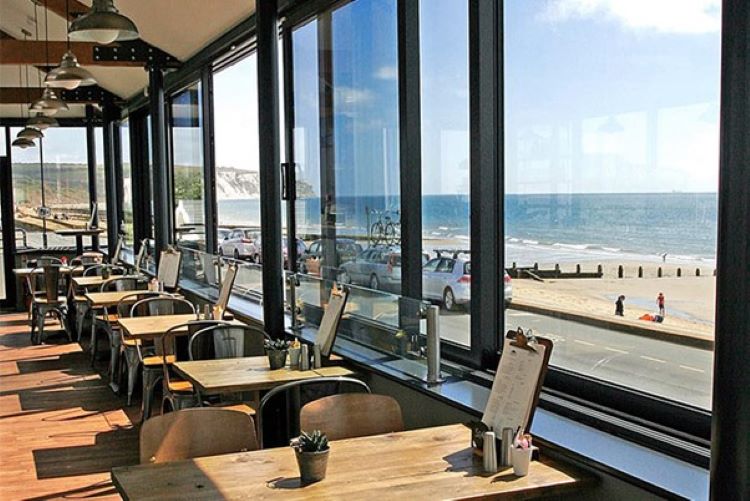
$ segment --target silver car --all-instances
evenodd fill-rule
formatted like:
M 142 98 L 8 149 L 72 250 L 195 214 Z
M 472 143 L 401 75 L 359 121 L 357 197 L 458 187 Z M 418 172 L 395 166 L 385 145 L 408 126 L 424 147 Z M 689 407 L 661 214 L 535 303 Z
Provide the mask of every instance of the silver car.
M 246 228 L 238 228 L 232 230 L 219 244 L 219 254 L 225 256 L 237 259 L 250 259 L 257 262 L 259 254 L 259 247 L 255 244 L 258 237 L 257 230 Z
M 429 300 L 441 302 L 447 310 L 456 310 L 462 306 L 468 310 L 471 298 L 471 261 L 461 257 L 437 257 L 427 262 L 423 267 L 423 297 Z M 512 285 L 510 276 L 504 271 L 504 302 L 507 309 L 512 299 Z
M 401 277 L 401 255 L 399 250 L 384 247 L 368 248 L 360 253 L 351 261 L 345 263 L 341 266 L 338 276 L 339 282 L 367 286 L 372 289 L 399 293 L 400 289 Z

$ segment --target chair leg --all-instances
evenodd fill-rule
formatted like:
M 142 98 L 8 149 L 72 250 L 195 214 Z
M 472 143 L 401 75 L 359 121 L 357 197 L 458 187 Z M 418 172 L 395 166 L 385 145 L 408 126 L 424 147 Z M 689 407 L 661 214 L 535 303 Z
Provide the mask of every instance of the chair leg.
M 86 306 L 83 304 L 78 304 L 76 307 L 76 339 L 80 342 L 82 334 L 84 321 L 86 316 L 87 310 Z
M 127 405 L 130 406 L 132 401 L 132 395 L 134 391 L 135 383 L 137 378 L 139 361 L 137 351 L 134 349 L 126 349 L 125 354 L 128 372 L 127 376 L 128 380 L 127 393 Z
M 68 315 L 69 311 L 67 307 L 63 307 L 58 311 L 60 318 L 61 325 L 64 330 L 69 342 L 73 342 L 72 334 L 69 323 L 69 317 Z
M 141 424 L 147 419 L 151 417 L 153 396 L 156 385 L 162 378 L 161 371 L 157 372 L 144 367 L 142 377 L 143 390 L 142 397 L 142 415 Z
M 44 329 L 46 321 L 46 317 L 48 312 L 42 308 L 40 308 L 38 313 L 39 317 L 39 329 L 38 329 L 36 342 L 32 341 L 33 344 L 39 345 L 43 343 L 44 337 Z
M 109 324 L 105 328 L 107 333 L 110 346 L 110 366 L 109 370 L 110 378 L 110 384 L 114 389 L 116 377 L 118 374 L 119 360 L 119 356 L 121 349 L 121 340 L 119 332 L 115 332 Z
M 98 346 L 96 334 L 96 322 L 93 317 L 91 321 L 90 332 L 90 344 L 89 349 L 91 352 L 91 366 L 94 367 L 96 358 L 97 350 Z

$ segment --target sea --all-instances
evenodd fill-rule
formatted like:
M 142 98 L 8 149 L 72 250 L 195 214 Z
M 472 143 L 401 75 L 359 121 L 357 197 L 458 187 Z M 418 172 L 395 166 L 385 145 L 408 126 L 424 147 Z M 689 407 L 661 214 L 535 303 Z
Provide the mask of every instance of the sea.
M 519 266 L 541 263 L 557 263 L 595 261 L 663 261 L 714 265 L 717 239 L 717 193 L 650 193 L 645 194 L 555 194 L 506 195 L 504 208 L 506 252 L 506 266 L 515 261 Z M 454 195 L 427 195 L 422 198 L 424 250 L 439 248 L 469 249 L 470 241 L 470 204 L 468 196 Z M 365 238 L 368 230 L 377 219 L 399 221 L 400 198 L 396 196 L 386 197 L 365 196 L 361 197 L 339 197 L 329 211 L 336 214 L 338 234 Z M 219 220 L 222 225 L 258 226 L 260 222 L 260 202 L 256 199 L 219 200 Z M 311 239 L 320 232 L 320 198 L 310 198 L 296 201 L 297 233 Z

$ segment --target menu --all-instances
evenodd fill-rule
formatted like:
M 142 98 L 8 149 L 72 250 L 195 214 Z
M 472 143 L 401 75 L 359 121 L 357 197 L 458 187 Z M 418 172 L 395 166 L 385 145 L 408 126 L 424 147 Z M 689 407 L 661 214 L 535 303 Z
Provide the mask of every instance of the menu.
M 522 348 L 514 345 L 511 338 L 506 337 L 501 358 L 497 370 L 489 399 L 486 406 L 482 421 L 498 433 L 505 428 L 512 428 L 515 432 L 518 428 L 525 429 L 533 408 L 539 382 L 546 359 L 545 354 L 546 346 L 542 344 L 530 344 L 531 349 Z
M 331 291 L 330 299 L 322 319 L 316 338 L 315 344 L 319 345 L 321 350 L 322 355 L 328 357 L 330 355 L 341 318 L 343 314 L 348 295 L 345 290 L 338 290 L 335 285 Z
M 157 277 L 159 282 L 163 283 L 165 288 L 176 288 L 178 283 L 180 262 L 181 258 L 181 252 L 172 249 L 168 249 L 161 252 Z

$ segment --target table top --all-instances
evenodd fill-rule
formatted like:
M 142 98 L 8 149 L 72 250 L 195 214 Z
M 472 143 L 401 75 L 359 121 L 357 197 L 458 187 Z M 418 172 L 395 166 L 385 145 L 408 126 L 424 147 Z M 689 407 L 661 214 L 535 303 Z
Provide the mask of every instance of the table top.
M 97 235 L 102 233 L 106 230 L 98 228 L 96 229 L 76 228 L 68 228 L 62 229 L 55 230 L 55 233 L 62 236 L 90 235 Z
M 73 277 L 72 281 L 75 286 L 80 287 L 90 287 L 99 286 L 106 280 L 101 276 L 95 275 L 97 276 L 85 276 Z M 115 276 L 109 277 L 114 278 Z
M 123 334 L 132 338 L 145 339 L 157 337 L 162 335 L 168 330 L 174 326 L 189 322 L 197 319 L 196 314 L 181 314 L 177 315 L 165 315 L 124 318 L 117 319 Z
M 281 369 L 270 370 L 267 356 L 248 357 L 208 360 L 186 361 L 180 361 L 173 364 L 174 370 L 184 378 L 191 381 L 203 393 L 210 394 L 236 392 L 246 392 L 267 390 L 288 382 L 315 378 L 323 376 L 348 376 L 354 373 L 347 368 L 336 366 L 324 367 L 306 371 L 292 370 L 287 366 Z
M 23 268 L 17 268 L 13 270 L 15 274 L 19 277 L 23 277 L 28 275 L 32 273 L 32 271 L 37 270 L 36 273 L 43 273 L 43 269 L 40 267 L 33 268 L 29 267 Z M 69 274 L 75 272 L 83 272 L 85 267 L 79 266 L 73 267 L 69 266 L 60 266 L 60 272 L 64 274 Z
M 331 442 L 326 478 L 317 483 L 301 486 L 294 452 L 288 447 L 214 456 L 158 464 L 113 468 L 111 475 L 115 486 L 124 499 L 282 499 L 286 501 L 302 499 L 349 499 L 381 501 L 385 499 L 525 499 L 538 496 L 559 496 L 577 491 L 595 482 L 592 477 L 568 465 L 563 465 L 546 458 L 531 463 L 528 476 L 516 477 L 510 467 L 495 474 L 483 474 L 481 459 L 473 455 L 470 446 L 470 430 L 461 424 Z
M 84 296 L 92 308 L 101 308 L 111 306 L 116 306 L 125 296 L 133 296 L 128 299 L 134 301 L 138 298 L 132 295 L 143 291 L 126 290 L 128 291 L 91 292 L 86 292 Z M 174 295 L 174 297 L 183 297 L 180 295 Z

